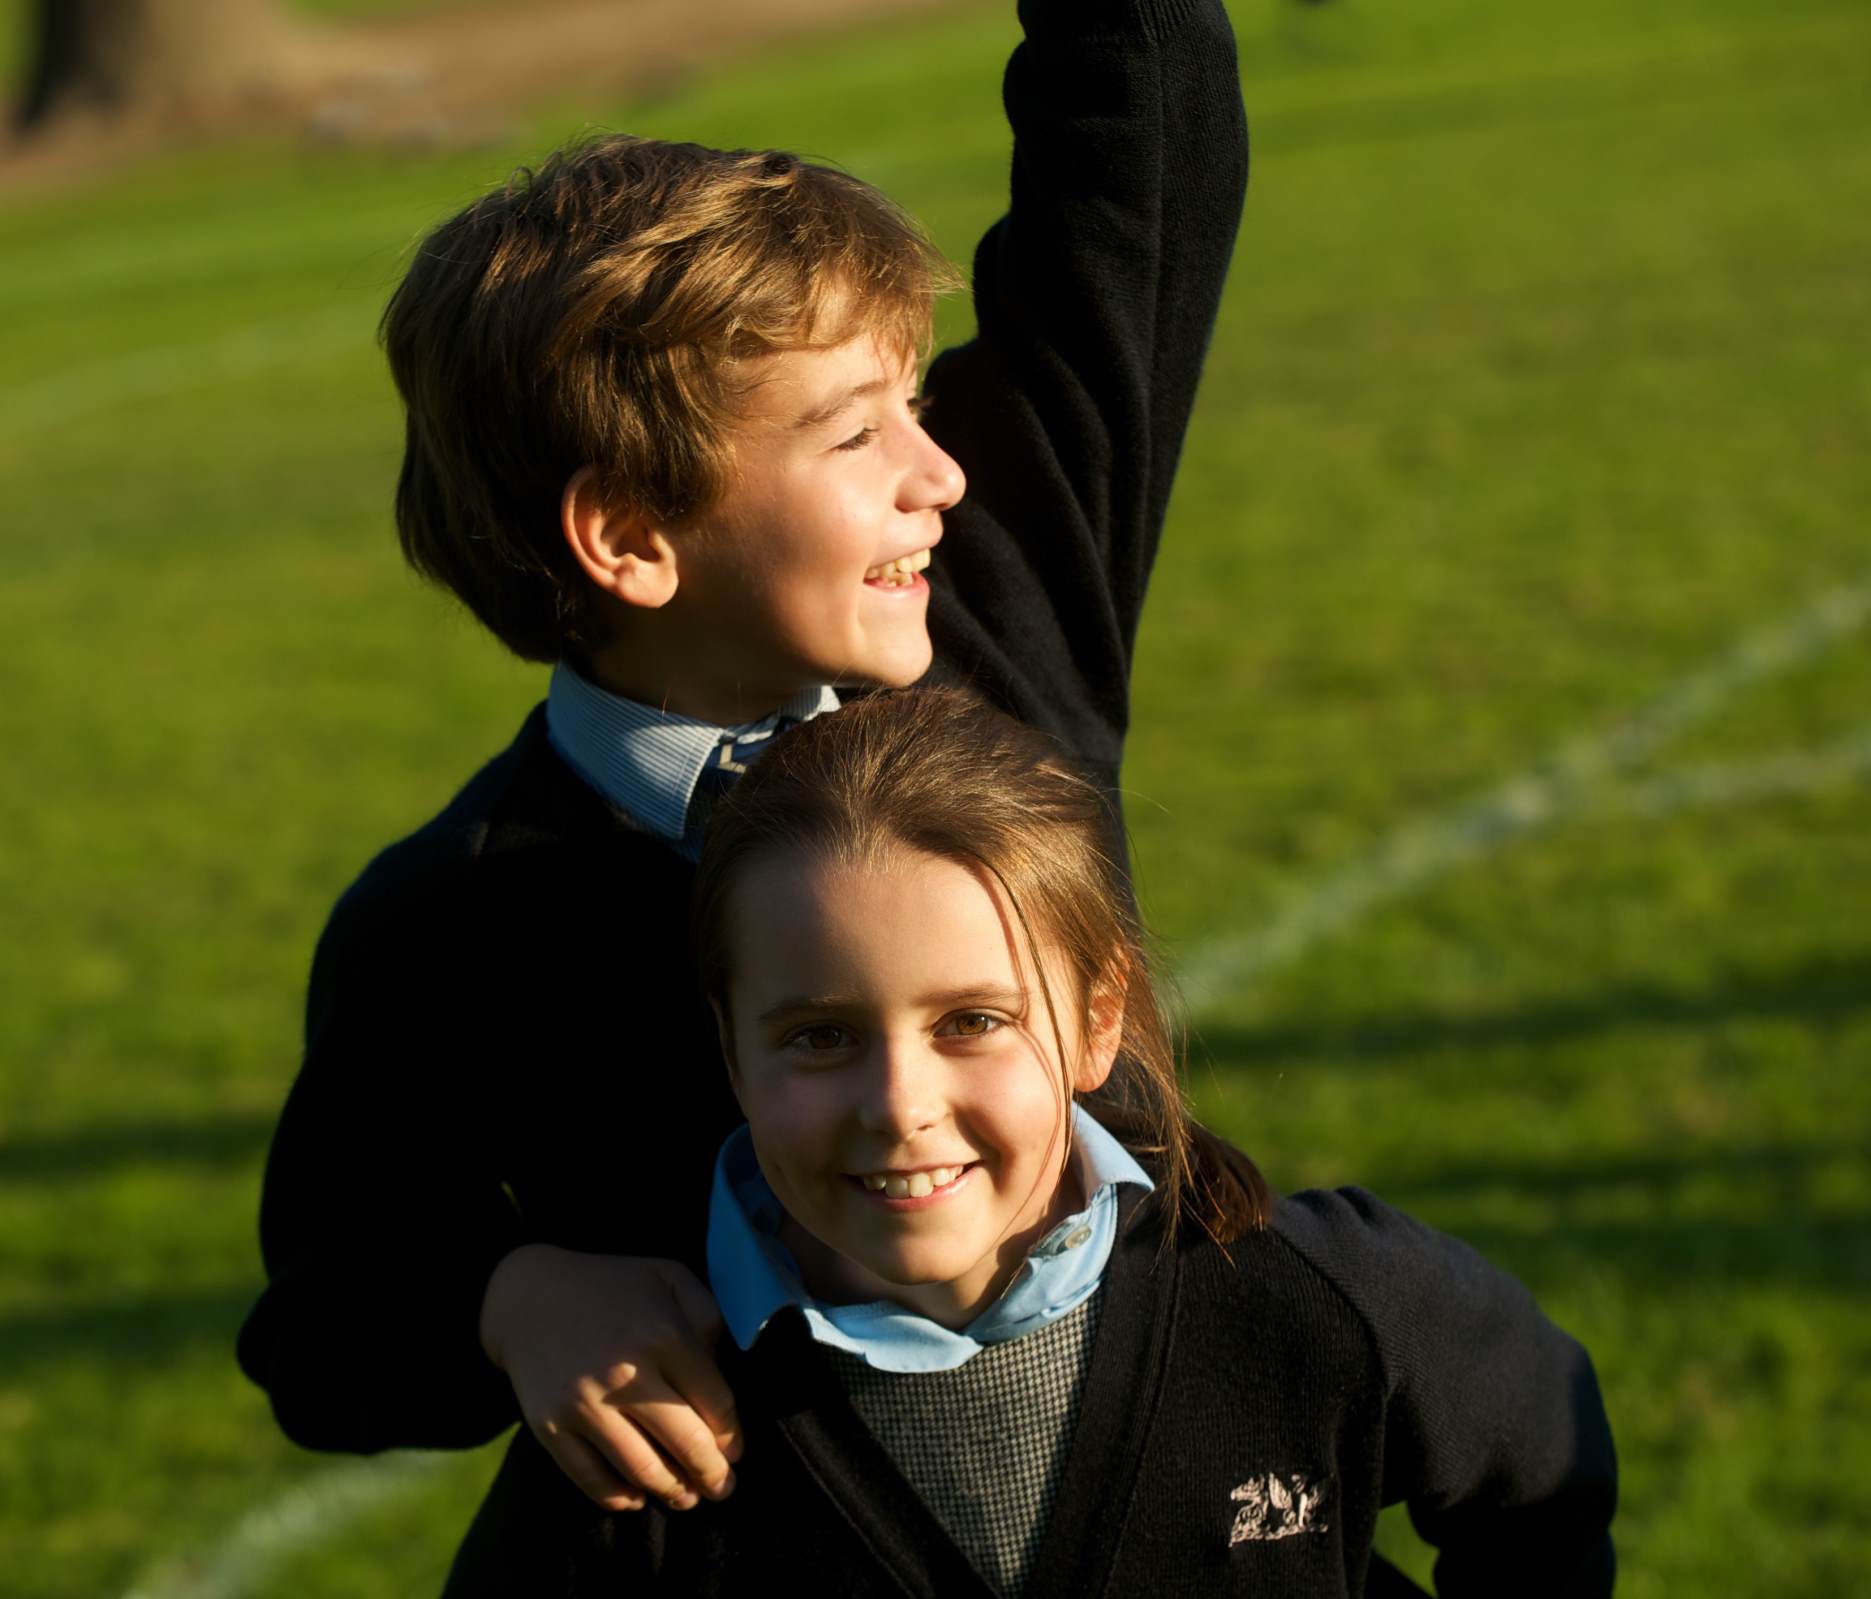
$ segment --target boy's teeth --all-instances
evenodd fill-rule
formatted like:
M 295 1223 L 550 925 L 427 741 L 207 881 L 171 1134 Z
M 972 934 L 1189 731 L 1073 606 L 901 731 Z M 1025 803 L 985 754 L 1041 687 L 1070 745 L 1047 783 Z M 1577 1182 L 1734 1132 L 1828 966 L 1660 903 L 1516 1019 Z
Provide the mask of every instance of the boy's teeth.
M 893 1174 L 887 1177 L 885 1183 L 885 1191 L 889 1197 L 906 1197 L 910 1191 L 910 1183 L 908 1178 Z
M 905 586 L 914 581 L 915 576 L 930 564 L 931 554 L 930 549 L 924 549 L 880 565 L 868 570 L 865 575 L 866 582 L 881 582 L 888 586 Z

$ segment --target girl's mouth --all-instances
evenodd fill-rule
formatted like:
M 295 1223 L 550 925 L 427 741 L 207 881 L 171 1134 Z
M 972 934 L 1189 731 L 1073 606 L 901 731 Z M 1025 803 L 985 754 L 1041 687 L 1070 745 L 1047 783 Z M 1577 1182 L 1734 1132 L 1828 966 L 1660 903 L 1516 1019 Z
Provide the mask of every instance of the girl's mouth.
M 918 1208 L 924 1204 L 939 1202 L 953 1194 L 963 1185 L 979 1162 L 971 1162 L 909 1171 L 887 1171 L 847 1176 L 847 1180 L 867 1198 L 892 1208 Z

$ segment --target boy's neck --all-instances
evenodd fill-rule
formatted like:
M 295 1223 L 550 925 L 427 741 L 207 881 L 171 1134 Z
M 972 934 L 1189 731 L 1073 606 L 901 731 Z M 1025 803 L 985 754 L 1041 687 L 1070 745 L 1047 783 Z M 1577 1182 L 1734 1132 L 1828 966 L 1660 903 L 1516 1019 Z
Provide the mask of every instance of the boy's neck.
M 673 714 L 724 727 L 736 727 L 762 719 L 780 709 L 800 691 L 818 685 L 760 686 L 743 683 L 715 683 L 689 672 L 644 659 L 640 651 L 621 652 L 612 644 L 572 659 L 571 664 L 587 680 L 611 694 Z

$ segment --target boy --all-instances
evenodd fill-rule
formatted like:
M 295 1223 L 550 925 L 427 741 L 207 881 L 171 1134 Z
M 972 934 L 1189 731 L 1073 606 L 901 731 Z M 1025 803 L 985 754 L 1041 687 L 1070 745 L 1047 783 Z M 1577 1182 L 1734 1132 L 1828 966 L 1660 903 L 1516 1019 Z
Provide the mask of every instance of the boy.
M 706 1353 L 716 1314 L 696 1276 L 713 1152 L 738 1118 L 684 951 L 688 888 L 708 802 L 780 724 L 831 708 L 841 687 L 964 680 L 1061 740 L 1114 792 L 1125 726 L 1131 644 L 1239 212 L 1246 148 L 1231 38 L 1220 0 L 1026 0 L 1005 96 L 1015 138 L 1012 204 L 975 256 L 978 338 L 936 358 L 918 403 L 911 386 L 939 272 L 914 231 L 874 190 L 789 158 L 612 140 L 566 153 L 436 230 L 389 307 L 384 338 L 410 417 L 397 517 L 405 551 L 524 657 L 555 662 L 549 700 L 437 818 L 375 860 L 337 905 L 313 963 L 304 1064 L 275 1136 L 261 1212 L 269 1286 L 243 1328 L 239 1356 L 297 1442 L 330 1449 L 475 1446 L 523 1417 L 584 1492 L 609 1509 L 726 1494 L 738 1441 L 730 1396 Z

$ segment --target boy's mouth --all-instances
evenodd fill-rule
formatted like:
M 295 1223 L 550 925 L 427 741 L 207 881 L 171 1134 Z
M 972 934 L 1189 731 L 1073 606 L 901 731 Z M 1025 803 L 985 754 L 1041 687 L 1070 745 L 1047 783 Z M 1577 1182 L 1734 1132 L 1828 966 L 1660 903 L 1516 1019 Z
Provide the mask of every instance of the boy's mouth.
M 931 549 L 925 548 L 872 567 L 865 573 L 864 580 L 867 585 L 892 588 L 913 586 L 918 580 L 919 574 L 930 565 Z
M 974 1162 L 906 1171 L 886 1171 L 855 1175 L 853 1180 L 870 1192 L 894 1199 L 926 1197 L 953 1184 L 972 1168 Z

